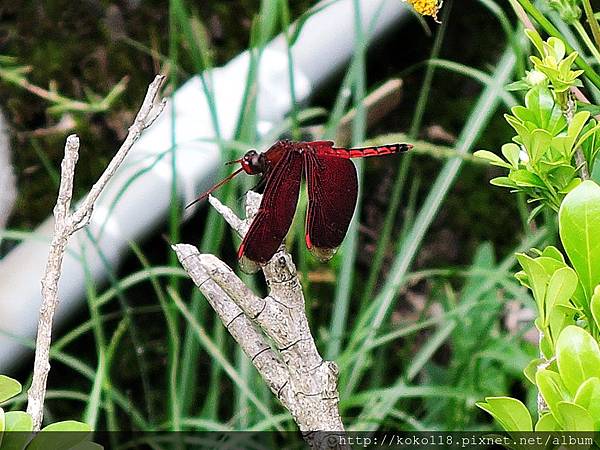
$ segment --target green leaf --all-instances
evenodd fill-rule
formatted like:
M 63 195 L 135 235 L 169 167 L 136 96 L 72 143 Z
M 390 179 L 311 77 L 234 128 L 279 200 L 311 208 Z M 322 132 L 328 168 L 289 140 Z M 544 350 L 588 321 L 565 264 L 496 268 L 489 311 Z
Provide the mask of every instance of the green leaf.
M 598 329 L 600 329 L 600 286 L 595 286 L 594 293 L 591 299 L 590 303 L 590 307 L 592 315 Z
M 19 394 L 22 390 L 21 384 L 17 381 L 9 377 L 0 374 L 0 403 L 1 403 Z
M 577 172 L 575 168 L 569 165 L 563 164 L 558 164 L 548 171 L 548 176 L 550 179 L 551 183 L 557 190 L 561 191 L 567 187 L 575 178 L 577 174 Z M 576 187 L 576 185 L 571 187 Z
M 490 179 L 490 184 L 501 187 L 516 188 L 517 188 L 517 185 L 507 177 L 497 177 L 491 180 Z
M 538 307 L 538 311 L 543 312 L 543 302 L 545 297 L 547 284 L 549 279 L 549 275 L 541 264 L 537 260 L 532 258 L 525 254 L 521 253 L 516 255 L 517 259 L 527 275 L 529 284 L 531 288 Z
M 525 100 L 528 109 L 535 114 L 534 124 L 536 129 L 545 130 L 552 136 L 558 135 L 566 126 L 566 121 L 562 113 L 560 106 L 554 101 L 554 97 L 552 93 L 547 87 L 541 86 L 536 86 L 529 91 L 526 95 Z
M 560 427 L 558 423 L 554 417 L 552 413 L 548 413 L 541 416 L 535 426 L 535 432 L 544 432 L 559 431 Z
M 484 402 L 477 402 L 476 405 L 490 414 L 497 420 L 506 431 L 532 431 L 532 420 L 529 412 L 523 403 L 516 399 L 508 397 L 486 397 Z
M 589 167 L 593 167 L 597 154 L 600 149 L 600 126 L 595 119 L 591 119 L 586 126 L 575 147 L 581 147 Z
M 554 356 L 554 344 L 563 329 L 570 325 L 575 325 L 575 317 L 578 313 L 578 310 L 572 307 L 564 305 L 556 305 L 549 313 L 549 326 L 551 337 L 554 339 L 549 339 L 551 342 L 551 348 L 552 350 L 550 354 L 544 353 L 549 358 Z
M 528 150 L 532 163 L 536 164 L 549 149 L 553 138 L 551 134 L 547 131 L 543 129 L 535 129 L 531 134 L 531 142 Z
M 565 45 L 561 39 L 554 37 L 550 37 L 547 41 L 547 46 L 551 49 L 552 53 L 548 53 L 553 55 L 556 61 L 559 61 L 563 59 L 566 53 Z
M 555 352 L 554 351 L 554 346 L 551 338 L 549 333 L 544 332 L 541 340 L 539 344 L 540 349 L 544 358 L 549 359 L 553 357 Z M 544 330 L 540 322 L 541 317 L 538 317 L 534 322 L 538 330 Z
M 523 79 L 510 83 L 505 86 L 505 90 L 510 91 L 515 91 L 528 90 L 530 87 L 530 85 L 526 80 Z
M 538 368 L 545 360 L 541 358 L 536 358 L 532 360 L 531 360 L 523 371 L 523 372 L 526 377 L 532 384 L 536 384 L 536 374 L 538 370 Z
M 552 413 L 556 416 L 558 403 L 569 398 L 563 383 L 559 374 L 549 369 L 538 370 L 536 377 L 536 384 L 541 394 Z
M 563 430 L 570 431 L 594 431 L 594 421 L 589 413 L 583 407 L 571 402 L 564 401 L 558 403 L 558 414 L 556 417 Z
M 479 150 L 474 153 L 475 157 L 485 160 L 494 165 L 511 169 L 511 165 L 509 164 L 497 155 L 489 151 L 483 150 Z
M 541 256 L 551 258 L 556 260 L 565 264 L 565 261 L 564 257 L 560 251 L 554 246 L 549 246 L 545 247 L 541 254 Z
M 527 219 L 527 223 L 531 223 L 535 218 L 545 207 L 545 205 L 544 204 L 540 204 L 531 210 L 529 214 Z
M 567 194 L 577 187 L 582 182 L 581 178 L 577 177 L 575 177 L 565 186 L 559 190 L 560 195 L 561 194 Z
M 565 58 L 559 63 L 558 68 L 559 66 L 559 71 L 563 80 L 571 82 L 576 81 L 576 78 L 584 71 L 576 70 L 571 70 L 571 67 L 575 61 L 578 57 L 578 52 L 573 51 Z
M 6 413 L 6 430 L 8 431 L 29 432 L 33 430 L 33 420 L 31 416 L 27 413 L 23 411 L 13 411 Z
M 578 326 L 570 325 L 565 328 L 561 333 L 556 344 L 556 354 L 559 371 L 561 378 L 571 395 L 575 395 L 579 388 L 588 378 L 595 377 L 600 378 L 600 351 L 598 344 L 588 332 Z
M 577 101 L 577 110 L 580 111 L 586 111 L 595 116 L 596 115 L 600 115 L 600 105 L 598 105 Z
M 33 420 L 31 416 L 25 412 L 21 411 L 13 411 L 5 414 L 6 422 L 6 433 L 0 447 L 1 450 L 23 450 L 28 442 L 33 438 Z
M 564 267 L 555 271 L 551 277 L 547 287 L 545 304 L 544 325 L 548 327 L 550 313 L 555 305 L 568 305 L 571 297 L 575 291 L 577 286 L 578 280 L 577 276 L 574 270 L 569 267 Z
M 520 284 L 528 288 L 531 288 L 528 277 L 525 271 L 523 270 L 516 272 L 514 276 L 517 280 L 518 280 Z
M 512 114 L 523 123 L 530 122 L 534 124 L 534 126 L 537 125 L 537 118 L 535 112 L 530 109 L 521 105 L 518 105 L 511 108 Z
M 59 431 L 76 432 L 91 432 L 92 428 L 88 424 L 81 422 L 72 420 L 68 420 L 50 424 L 41 430 L 42 432 L 45 431 L 49 432 L 51 431 L 55 432 Z
M 567 135 L 570 139 L 569 144 L 569 148 L 571 152 L 569 156 L 571 156 L 574 150 L 574 146 L 577 138 L 583 129 L 586 123 L 590 116 L 590 113 L 585 111 L 581 111 L 576 113 L 568 127 Z
M 527 147 L 529 145 L 531 137 L 530 136 L 531 132 L 519 119 L 513 116 L 507 114 L 503 116 L 507 122 L 513 127 L 518 134 L 523 144 Z
M 577 139 L 584 127 L 590 115 L 588 112 L 581 111 L 575 114 L 571 123 L 569 124 L 567 134 L 555 137 L 552 140 L 552 146 L 560 152 L 565 161 L 570 161 L 576 148 L 576 143 Z
M 544 183 L 538 176 L 524 169 L 520 169 L 511 171 L 508 177 L 513 182 L 520 187 L 529 187 L 540 188 L 545 189 L 546 187 Z
M 544 54 L 544 44 L 543 40 L 539 34 L 535 29 L 531 28 L 527 28 L 526 30 L 525 28 L 525 33 L 529 39 L 534 45 L 539 53 L 543 58 Z
M 541 256 L 535 259 L 544 269 L 548 276 L 550 276 L 557 270 L 567 265 L 565 263 L 552 257 Z
M 572 301 L 574 302 L 577 307 L 578 305 L 581 309 L 585 309 L 586 306 L 588 302 L 587 302 L 585 293 L 583 287 L 581 283 L 580 279 L 576 290 L 572 297 Z
M 51 424 L 42 429 L 31 442 L 26 450 L 65 450 L 70 449 L 88 439 L 91 435 L 91 427 L 87 424 L 80 422 L 70 420 Z
M 600 430 L 600 379 L 596 377 L 593 377 L 586 380 L 579 388 L 574 398 L 574 402 L 588 411 L 588 412 L 594 421 L 594 426 L 595 430 Z
M 501 150 L 503 155 L 514 169 L 518 169 L 519 163 L 520 150 L 519 146 L 513 143 L 508 143 L 503 145 Z
M 596 285 L 600 284 L 600 187 L 594 181 L 586 180 L 565 196 L 559 211 L 559 230 L 562 243 L 572 264 L 578 275 L 584 290 L 586 298 L 590 298 Z
M 596 134 L 600 127 L 600 126 L 595 119 L 591 119 L 588 123 L 583 129 L 583 131 L 576 144 L 575 147 L 582 145 L 591 137 Z

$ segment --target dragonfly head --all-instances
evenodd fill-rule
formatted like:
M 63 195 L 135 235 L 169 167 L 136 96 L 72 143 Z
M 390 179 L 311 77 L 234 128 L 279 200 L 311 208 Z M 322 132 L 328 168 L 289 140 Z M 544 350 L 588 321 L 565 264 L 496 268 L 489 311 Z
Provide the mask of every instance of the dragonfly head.
M 265 157 L 263 153 L 259 153 L 254 150 L 249 150 L 239 161 L 244 171 L 248 174 L 252 175 L 259 174 L 264 172 L 266 168 L 266 161 Z

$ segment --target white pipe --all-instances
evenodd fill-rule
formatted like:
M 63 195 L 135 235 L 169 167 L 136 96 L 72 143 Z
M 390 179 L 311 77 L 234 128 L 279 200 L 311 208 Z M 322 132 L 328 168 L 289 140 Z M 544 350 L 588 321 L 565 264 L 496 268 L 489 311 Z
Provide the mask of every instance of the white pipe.
M 98 201 L 89 227 L 74 236 L 69 246 L 69 253 L 65 259 L 60 287 L 61 303 L 56 321 L 61 320 L 80 303 L 85 292 L 86 266 L 91 280 L 98 283 L 106 278 L 105 263 L 114 268 L 126 252 L 129 240 L 135 241 L 164 223 L 170 204 L 171 167 L 169 154 L 160 159 L 171 147 L 172 139 L 176 142 L 177 178 L 182 198 L 186 202 L 210 185 L 219 164 L 218 146 L 206 141 L 215 138 L 207 102 L 199 77 L 194 77 L 178 89 L 157 121 L 142 137 Z M 36 236 L 45 236 L 48 241 L 26 240 L 0 261 L 0 373 L 4 372 L 26 350 L 13 336 L 31 338 L 35 334 L 40 298 L 40 285 L 54 220 L 50 218 L 34 231 Z M 354 50 L 354 0 L 340 0 L 311 17 L 305 24 L 292 50 L 297 101 L 305 101 L 313 89 L 347 62 Z M 266 47 L 261 58 L 258 77 L 258 115 L 261 132 L 265 132 L 282 121 L 291 108 L 287 54 L 284 36 L 279 36 Z M 232 138 L 242 99 L 249 61 L 249 52 L 244 52 L 223 67 L 211 70 L 206 79 L 210 80 L 216 104 L 221 136 L 225 139 Z M 360 0 L 363 28 L 372 31 L 370 38 L 376 37 L 408 15 L 406 8 L 399 0 Z M 130 179 L 137 175 L 135 181 L 127 186 Z M 94 236 L 95 244 L 88 238 Z M 176 127 L 173 134 L 171 124 Z
M 11 154 L 10 141 L 5 118 L 1 110 L 0 112 L 0 230 L 4 228 L 13 209 L 17 194 L 16 189 L 16 182 L 11 163 Z

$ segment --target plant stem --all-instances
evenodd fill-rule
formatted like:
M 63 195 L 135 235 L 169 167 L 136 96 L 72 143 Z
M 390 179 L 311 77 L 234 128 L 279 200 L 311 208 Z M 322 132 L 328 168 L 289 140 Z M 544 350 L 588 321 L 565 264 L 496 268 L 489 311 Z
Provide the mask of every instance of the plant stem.
M 21 70 L 13 70 L 0 68 L 0 79 L 16 85 L 41 98 L 54 104 L 54 110 L 57 112 L 74 111 L 79 112 L 105 112 L 113 103 L 125 90 L 128 81 L 128 77 L 123 77 L 111 90 L 106 96 L 100 100 L 87 102 L 72 99 L 64 96 L 53 90 L 45 89 L 29 82 L 22 74 Z
M 547 367 L 547 361 L 541 349 L 545 331 L 538 330 L 539 335 L 538 336 L 539 356 L 542 361 L 538 366 L 537 370 Z M 546 402 L 542 395 L 540 390 L 538 388 L 537 393 L 537 404 L 538 416 L 541 417 L 544 412 L 548 411 L 548 407 Z
M 600 47 L 600 27 L 592 9 L 591 5 L 590 0 L 582 0 L 582 2 L 586 16 L 592 32 L 596 46 L 595 48 Z M 598 62 L 600 63 L 600 59 Z
M 583 26 L 580 22 L 577 21 L 572 24 L 578 33 L 583 41 L 598 63 L 600 65 L 600 53 L 590 38 L 588 34 Z
M 575 114 L 576 108 L 576 103 L 571 91 L 567 91 L 566 94 L 564 103 L 561 103 L 563 114 L 568 124 L 570 125 L 572 121 Z M 589 169 L 584 155 L 582 150 L 579 146 L 575 151 L 575 159 L 582 180 L 588 180 L 590 177 Z

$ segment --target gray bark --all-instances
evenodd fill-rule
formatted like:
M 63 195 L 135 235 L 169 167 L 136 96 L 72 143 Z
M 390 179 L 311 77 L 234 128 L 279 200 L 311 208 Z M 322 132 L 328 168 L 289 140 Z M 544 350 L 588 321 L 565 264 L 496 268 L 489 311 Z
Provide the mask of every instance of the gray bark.
M 204 295 L 227 329 L 249 358 L 273 393 L 291 414 L 308 442 L 315 448 L 333 448 L 330 441 L 336 441 L 335 435 L 343 433 L 344 429 L 338 409 L 337 375 L 339 370 L 334 362 L 322 360 L 310 331 L 305 311 L 305 303 L 303 293 L 292 258 L 282 245 L 271 261 L 262 268 L 269 290 L 269 295 L 264 298 L 257 297 L 228 266 L 213 255 L 200 253 L 197 248 L 185 243 L 172 246 L 184 268 Z M 262 196 L 251 191 L 246 196 L 247 219 L 243 220 L 213 197 L 209 197 L 210 203 L 241 236 L 245 234 L 260 204 Z M 319 433 L 315 431 L 327 431 L 333 434 Z

